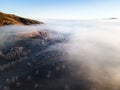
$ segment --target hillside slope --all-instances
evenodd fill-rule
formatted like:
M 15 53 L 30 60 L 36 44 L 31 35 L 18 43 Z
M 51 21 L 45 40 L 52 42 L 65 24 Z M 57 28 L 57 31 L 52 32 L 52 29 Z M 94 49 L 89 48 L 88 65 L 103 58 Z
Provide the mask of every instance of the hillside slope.
M 0 12 L 0 26 L 9 25 L 25 25 L 38 24 L 43 24 L 43 22 L 38 21 L 26 18 L 25 18 L 11 14 L 7 14 Z

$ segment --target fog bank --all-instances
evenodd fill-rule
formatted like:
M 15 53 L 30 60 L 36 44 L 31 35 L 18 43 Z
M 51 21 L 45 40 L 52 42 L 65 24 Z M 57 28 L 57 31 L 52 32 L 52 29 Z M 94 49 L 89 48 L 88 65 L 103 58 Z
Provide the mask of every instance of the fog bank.
M 82 85 L 86 87 L 88 86 L 90 87 L 85 89 L 88 90 L 119 90 L 120 88 L 120 38 L 120 21 L 114 20 L 96 20 L 68 21 L 58 21 L 54 20 L 56 21 L 46 21 L 45 25 L 27 26 L 12 26 L 0 27 L 0 49 L 16 42 L 17 40 L 18 35 L 37 31 L 46 31 L 51 32 L 53 33 L 51 37 L 52 38 L 62 39 L 63 41 L 63 38 L 67 39 L 67 42 L 63 42 L 58 44 L 54 44 L 53 46 L 50 46 L 50 50 L 57 48 L 58 48 L 66 53 L 61 59 L 65 60 L 67 62 L 71 62 L 69 70 L 71 70 L 71 73 L 75 79 L 85 81 Z M 75 83 L 74 79 L 72 83 Z

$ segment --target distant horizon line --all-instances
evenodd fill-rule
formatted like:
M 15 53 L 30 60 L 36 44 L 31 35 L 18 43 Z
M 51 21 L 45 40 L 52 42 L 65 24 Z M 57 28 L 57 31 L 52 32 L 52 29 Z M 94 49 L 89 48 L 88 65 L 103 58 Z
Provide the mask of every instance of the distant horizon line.
M 110 18 L 89 18 L 85 19 L 85 18 L 74 19 L 70 19 L 66 18 L 68 19 L 62 18 L 32 18 L 30 19 L 41 20 L 69 20 L 67 21 L 71 20 L 75 21 L 78 20 L 76 21 L 83 20 L 116 20 L 120 19 L 120 18 L 116 18 L 112 17 Z
M 109 17 L 104 17 L 98 18 L 100 17 L 96 18 L 98 17 L 93 18 L 89 17 L 85 18 L 86 17 L 82 18 L 58 18 L 50 17 L 52 18 L 47 18 L 40 16 L 42 17 L 38 18 L 40 17 L 36 18 L 29 16 L 19 15 L 15 13 L 11 13 L 2 11 L 0 11 L 1 12 L 8 14 L 11 14 L 16 15 L 22 17 L 33 19 L 38 20 L 102 20 L 100 19 L 105 20 L 114 19 L 112 20 L 116 19 L 120 19 L 120 17 L 113 17 L 115 16 L 111 17 L 113 16 Z

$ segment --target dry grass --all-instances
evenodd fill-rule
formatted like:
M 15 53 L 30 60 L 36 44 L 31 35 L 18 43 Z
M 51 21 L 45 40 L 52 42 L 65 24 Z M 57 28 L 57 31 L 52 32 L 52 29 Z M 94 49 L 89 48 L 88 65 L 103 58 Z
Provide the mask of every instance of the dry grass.
M 43 24 L 43 22 L 38 21 L 25 18 L 11 14 L 7 14 L 0 12 L 0 26 L 9 25 L 25 25 L 38 24 Z

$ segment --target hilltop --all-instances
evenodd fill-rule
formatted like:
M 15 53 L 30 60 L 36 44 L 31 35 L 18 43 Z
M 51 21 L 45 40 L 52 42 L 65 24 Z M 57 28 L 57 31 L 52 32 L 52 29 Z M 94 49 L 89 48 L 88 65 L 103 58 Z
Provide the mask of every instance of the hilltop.
M 30 19 L 21 17 L 13 14 L 8 14 L 1 12 L 0 13 L 0 26 L 9 25 L 25 25 L 38 24 L 42 24 L 44 23 L 36 20 L 34 20 Z

